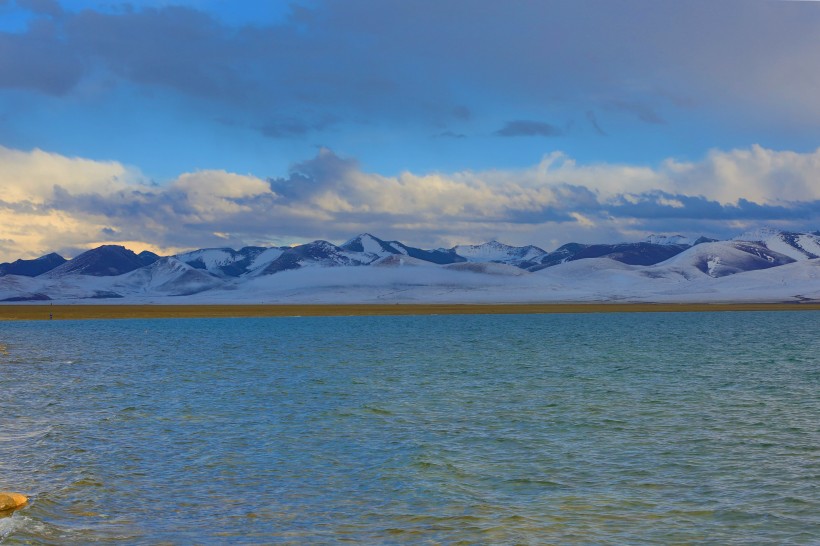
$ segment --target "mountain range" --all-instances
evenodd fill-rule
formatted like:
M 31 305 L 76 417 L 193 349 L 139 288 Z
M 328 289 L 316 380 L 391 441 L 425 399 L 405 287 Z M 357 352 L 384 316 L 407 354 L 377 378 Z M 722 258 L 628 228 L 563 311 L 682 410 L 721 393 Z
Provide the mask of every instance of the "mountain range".
M 201 249 L 170 256 L 159 256 L 148 251 L 137 254 L 119 245 L 103 245 L 68 260 L 54 253 L 35 259 L 0 264 L 0 302 L 122 300 L 160 303 L 327 302 L 466 302 L 602 301 L 820 301 L 820 232 L 794 233 L 764 227 L 724 241 L 702 238 L 692 241 L 682 236 L 652 236 L 641 242 L 610 244 L 569 243 L 549 252 L 532 245 L 517 247 L 495 241 L 428 250 L 412 247 L 398 241 L 386 241 L 365 233 L 337 246 L 324 240 L 291 247 L 258 247 Z

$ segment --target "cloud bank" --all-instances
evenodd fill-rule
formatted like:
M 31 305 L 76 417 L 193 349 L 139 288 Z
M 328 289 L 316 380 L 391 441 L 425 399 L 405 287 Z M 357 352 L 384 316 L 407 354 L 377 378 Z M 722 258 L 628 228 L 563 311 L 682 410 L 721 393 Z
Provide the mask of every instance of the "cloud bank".
M 265 179 L 216 169 L 185 173 L 160 186 L 149 181 L 137 170 L 118 163 L 67 157 L 39 150 L 23 151 L 0 147 L 0 260 L 35 257 L 56 250 L 70 255 L 97 244 L 114 243 L 165 253 L 200 247 L 287 244 L 322 238 L 337 242 L 364 231 L 418 245 L 432 247 L 499 239 L 512 243 L 533 243 L 549 249 L 563 243 L 636 240 L 651 233 L 726 236 L 763 223 L 796 230 L 817 229 L 820 216 L 820 151 L 799 153 L 755 147 L 726 151 L 714 150 L 697 162 L 666 161 L 655 167 L 615 164 L 579 164 L 558 151 L 526 169 L 421 173 L 405 172 L 393 177 L 364 171 L 356 161 L 323 149 L 312 159 L 293 165 L 287 176 Z

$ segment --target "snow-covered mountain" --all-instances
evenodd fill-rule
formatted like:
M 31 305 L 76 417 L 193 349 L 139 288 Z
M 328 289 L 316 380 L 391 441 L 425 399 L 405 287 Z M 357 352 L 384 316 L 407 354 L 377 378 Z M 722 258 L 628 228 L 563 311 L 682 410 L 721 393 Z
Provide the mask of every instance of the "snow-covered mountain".
M 659 301 L 820 301 L 820 236 L 816 233 L 795 233 L 767 229 L 746 233 L 726 242 L 700 238 L 691 246 L 679 237 L 653 237 L 643 242 L 611 244 L 566 244 L 551 253 L 535 246 L 516 247 L 493 241 L 479 245 L 458 245 L 448 249 L 422 250 L 397 241 L 385 241 L 365 232 L 338 246 L 324 240 L 291 247 L 247 247 L 240 249 L 202 249 L 162 258 L 147 252 L 138 255 L 123 247 L 108 244 L 66 261 L 57 254 L 0 265 L 0 301 L 88 301 L 114 298 L 118 301 L 214 303 L 271 302 L 405 302 Z
M 691 244 L 688 238 L 682 235 L 673 235 L 669 236 L 665 235 L 656 235 L 654 234 L 647 237 L 643 242 L 660 245 L 681 245 L 690 246 Z
M 383 258 L 392 254 L 400 254 L 424 261 L 437 264 L 448 264 L 466 261 L 464 257 L 457 255 L 454 249 L 445 249 L 425 250 L 408 246 L 398 241 L 391 241 L 387 242 L 365 233 L 348 241 L 341 246 L 344 250 L 363 253 L 377 258 Z
M 147 261 L 125 247 L 117 245 L 105 245 L 88 251 L 44 273 L 48 278 L 58 278 L 70 275 L 111 276 L 120 275 L 148 265 Z
M 517 247 L 504 244 L 497 241 L 491 241 L 486 243 L 478 245 L 458 245 L 450 249 L 456 254 L 464 258 L 469 262 L 492 262 L 513 265 L 520 267 L 524 265 L 529 266 L 539 263 L 538 260 L 549 253 L 540 248 L 530 245 L 522 247 Z
M 283 250 L 279 248 L 251 247 L 244 247 L 238 251 L 228 248 L 218 248 L 202 249 L 176 255 L 176 259 L 196 269 L 204 270 L 221 277 L 238 277 L 251 271 L 270 261 L 265 259 L 259 260 L 260 256 L 267 253 L 267 258 L 273 259 L 281 254 Z
M 771 250 L 761 243 L 745 241 L 721 241 L 697 245 L 686 250 L 664 262 L 657 265 L 656 270 L 668 269 L 680 271 L 684 275 L 695 276 L 699 273 L 715 278 L 744 272 L 780 266 L 796 261 L 790 256 Z
M 181 261 L 175 257 L 166 257 L 158 260 L 152 264 L 118 277 L 116 282 L 110 285 L 110 290 L 120 293 L 162 294 L 170 296 L 189 295 L 216 288 L 226 286 L 225 282 L 218 276 L 204 270 L 195 268 Z
M 258 274 L 272 274 L 284 271 L 309 267 L 324 267 L 357 266 L 367 265 L 379 258 L 366 252 L 349 251 L 325 241 L 315 241 L 306 244 L 288 248 L 280 255 L 265 266 Z
M 820 235 L 813 233 L 799 233 L 780 231 L 773 228 L 762 228 L 757 230 L 746 232 L 733 239 L 737 241 L 746 241 L 759 243 L 768 249 L 790 257 L 797 261 L 816 258 L 820 257 Z
M 384 241 L 368 233 L 365 233 L 349 240 L 339 247 L 345 251 L 365 254 L 373 257 L 373 261 L 386 256 L 397 254 L 407 254 L 402 249 L 395 247 L 390 243 Z

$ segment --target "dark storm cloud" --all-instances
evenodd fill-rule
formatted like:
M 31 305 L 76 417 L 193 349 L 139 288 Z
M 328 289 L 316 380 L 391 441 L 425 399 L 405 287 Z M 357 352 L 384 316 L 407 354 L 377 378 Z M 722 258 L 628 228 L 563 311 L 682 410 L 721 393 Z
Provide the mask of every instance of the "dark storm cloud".
M 434 136 L 438 138 L 457 139 L 462 139 L 466 138 L 466 135 L 462 133 L 457 133 L 453 131 L 448 130 L 439 133 Z
M 538 210 L 508 210 L 501 220 L 516 224 L 537 224 L 545 222 L 575 222 L 572 213 L 580 213 L 587 217 L 606 221 L 627 220 L 634 229 L 646 224 L 654 226 L 653 230 L 666 232 L 688 230 L 687 226 L 694 223 L 724 224 L 728 221 L 742 221 L 759 223 L 774 222 L 791 222 L 816 218 L 820 212 L 820 201 L 797 203 L 787 206 L 763 205 L 741 200 L 736 204 L 725 205 L 699 197 L 665 195 L 660 201 L 661 195 L 655 192 L 629 196 L 630 200 L 638 200 L 633 203 L 620 196 L 613 202 L 600 202 L 587 188 L 572 188 L 573 192 L 555 204 L 548 205 Z M 673 199 L 679 202 L 677 206 L 668 205 L 668 201 Z
M 64 12 L 57 0 L 16 0 L 16 4 L 21 8 L 37 14 L 41 14 L 48 15 L 52 17 L 60 17 Z
M 304 202 L 319 193 L 331 189 L 336 190 L 343 187 L 344 181 L 354 174 L 360 172 L 358 162 L 353 159 L 341 158 L 330 150 L 322 148 L 316 157 L 292 165 L 287 177 L 269 178 L 267 181 L 273 192 L 292 202 Z
M 484 98 L 543 106 L 558 100 L 575 104 L 581 113 L 593 108 L 611 108 L 651 124 L 663 123 L 659 108 L 676 108 L 688 104 L 721 112 L 726 109 L 775 120 L 786 114 L 801 124 L 820 122 L 819 72 L 820 41 L 807 38 L 820 34 L 820 10 L 815 2 L 774 2 L 762 0 L 726 0 L 719 2 L 660 2 L 649 0 L 561 2 L 470 0 L 383 2 L 378 0 L 316 1 L 309 9 L 295 5 L 290 20 L 274 26 L 230 27 L 195 9 L 174 6 L 108 13 L 86 10 L 70 15 L 48 0 L 24 0 L 17 4 L 44 15 L 56 16 L 50 28 L 42 16 L 21 34 L 0 33 L 0 86 L 35 89 L 50 94 L 66 94 L 84 78 L 113 76 L 140 85 L 172 89 L 187 95 L 210 98 L 252 113 L 262 104 L 294 109 L 320 106 L 343 119 L 421 119 L 433 123 L 476 117 L 466 106 L 477 89 Z
M 284 118 L 272 120 L 266 124 L 256 128 L 260 133 L 269 138 L 278 139 L 297 137 L 305 136 L 310 133 L 321 131 L 333 125 L 337 120 L 331 116 L 325 116 L 317 119 Z
M 560 129 L 548 123 L 544 122 L 529 120 L 516 120 L 509 121 L 500 129 L 494 132 L 495 136 L 507 137 L 530 136 L 537 136 L 546 137 L 559 136 L 563 133 Z
M 694 219 L 723 221 L 736 220 L 759 221 L 809 219 L 820 215 L 820 201 L 809 201 L 785 205 L 759 204 L 741 198 L 734 204 L 724 204 L 699 196 L 675 195 L 663 192 L 653 191 L 634 196 L 620 197 L 611 204 L 602 204 L 599 208 L 618 218 L 645 219 L 662 219 L 671 225 L 682 219 Z
M 667 123 L 652 107 L 646 104 L 621 100 L 614 100 L 605 106 L 609 110 L 624 112 L 632 115 L 645 123 L 659 125 Z
M 0 87 L 12 88 L 33 89 L 49 95 L 62 95 L 73 89 L 82 78 L 85 70 L 85 66 L 80 55 L 70 47 L 66 48 L 59 37 L 61 31 L 57 24 L 45 19 L 41 19 L 32 23 L 26 34 L 0 33 Z
M 168 87 L 190 95 L 232 100 L 239 100 L 244 96 L 246 83 L 241 70 L 247 66 L 245 55 L 248 46 L 236 32 L 222 26 L 208 15 L 188 8 L 169 7 L 161 10 L 150 9 L 124 14 L 109 14 L 86 10 L 69 19 L 65 26 L 68 46 L 74 48 L 83 56 L 103 63 L 106 68 L 121 78 L 140 84 Z

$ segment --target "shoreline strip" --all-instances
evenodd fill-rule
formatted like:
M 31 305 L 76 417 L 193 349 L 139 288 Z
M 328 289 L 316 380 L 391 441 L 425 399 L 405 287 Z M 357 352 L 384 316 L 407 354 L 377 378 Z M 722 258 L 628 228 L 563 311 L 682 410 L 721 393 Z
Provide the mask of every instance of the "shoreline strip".
M 820 311 L 820 303 L 576 303 L 488 304 L 246 304 L 219 304 L 167 305 L 163 304 L 49 305 L 36 305 L 6 304 L 0 305 L 0 320 L 58 320 L 164 318 L 230 318 L 318 316 L 393 316 L 416 315 L 503 314 L 555 314 L 653 312 L 712 312 L 735 311 Z

